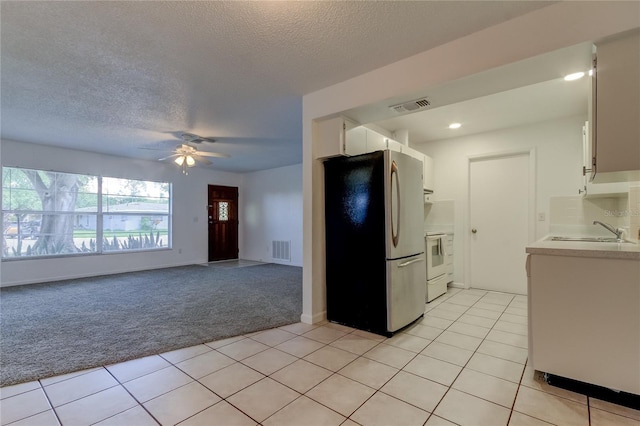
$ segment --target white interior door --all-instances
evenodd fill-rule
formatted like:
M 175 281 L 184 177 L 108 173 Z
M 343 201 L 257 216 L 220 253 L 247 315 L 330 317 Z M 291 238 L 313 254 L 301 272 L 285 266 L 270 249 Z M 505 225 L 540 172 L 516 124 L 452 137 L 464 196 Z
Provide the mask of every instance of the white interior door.
M 529 154 L 471 160 L 470 165 L 470 277 L 471 287 L 496 291 L 523 294 L 527 292 L 525 265 L 526 257 L 525 248 L 528 243 L 530 202 L 529 193 Z

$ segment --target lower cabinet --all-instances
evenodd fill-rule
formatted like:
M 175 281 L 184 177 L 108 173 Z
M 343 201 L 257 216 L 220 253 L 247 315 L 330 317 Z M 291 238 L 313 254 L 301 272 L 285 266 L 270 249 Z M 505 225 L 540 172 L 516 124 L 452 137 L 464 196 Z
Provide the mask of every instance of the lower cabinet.
M 527 260 L 529 317 L 529 362 L 535 370 L 634 394 L 640 394 L 640 260 L 632 259 L 581 257 L 554 255 L 530 254 Z
M 453 244 L 454 234 L 447 234 L 445 249 L 446 254 L 447 278 L 447 283 L 453 283 L 454 265 L 454 253 Z

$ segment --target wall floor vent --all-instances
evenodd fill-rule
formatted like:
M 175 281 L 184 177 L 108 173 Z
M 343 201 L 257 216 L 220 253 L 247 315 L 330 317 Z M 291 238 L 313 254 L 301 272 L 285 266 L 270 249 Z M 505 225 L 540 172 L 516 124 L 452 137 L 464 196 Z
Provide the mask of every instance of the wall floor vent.
M 272 258 L 275 260 L 291 261 L 290 247 L 291 241 L 280 241 L 272 240 Z

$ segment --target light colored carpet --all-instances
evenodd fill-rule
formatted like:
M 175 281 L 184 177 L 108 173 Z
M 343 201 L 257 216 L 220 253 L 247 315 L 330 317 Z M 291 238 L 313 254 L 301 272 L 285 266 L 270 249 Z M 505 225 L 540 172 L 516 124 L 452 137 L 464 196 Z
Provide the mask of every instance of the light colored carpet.
M 197 265 L 57 282 L 4 288 L 0 290 L 0 385 L 3 386 L 127 360 L 168 351 L 210 341 L 298 322 L 302 311 L 302 268 L 275 264 L 263 264 L 239 268 L 214 268 Z

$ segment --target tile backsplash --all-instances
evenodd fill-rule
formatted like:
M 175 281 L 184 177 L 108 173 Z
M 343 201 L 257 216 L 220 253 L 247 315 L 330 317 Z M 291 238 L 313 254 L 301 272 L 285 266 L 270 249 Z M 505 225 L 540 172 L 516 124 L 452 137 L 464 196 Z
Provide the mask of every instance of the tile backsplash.
M 632 188 L 628 197 L 606 198 L 586 198 L 578 196 L 556 197 L 550 197 L 550 233 L 554 235 L 613 236 L 610 232 L 598 225 L 592 225 L 595 220 L 604 222 L 625 230 L 625 238 L 637 239 L 640 226 L 640 218 L 638 212 L 640 205 L 640 187 Z
M 444 232 L 451 233 L 454 231 L 455 211 L 455 200 L 439 200 L 425 205 L 425 217 L 424 230 L 428 232 Z

